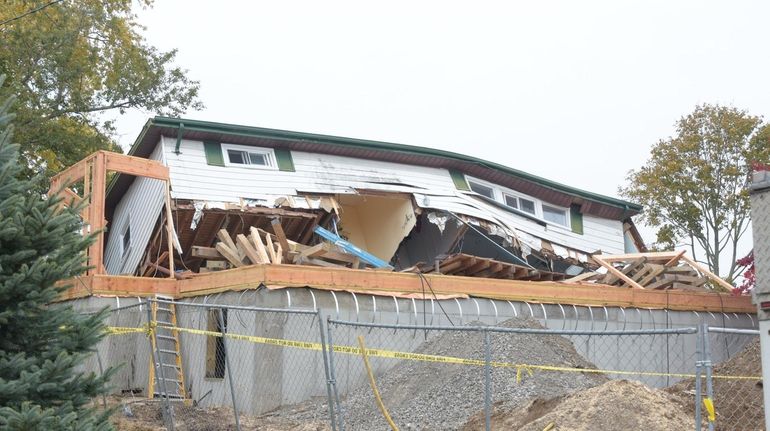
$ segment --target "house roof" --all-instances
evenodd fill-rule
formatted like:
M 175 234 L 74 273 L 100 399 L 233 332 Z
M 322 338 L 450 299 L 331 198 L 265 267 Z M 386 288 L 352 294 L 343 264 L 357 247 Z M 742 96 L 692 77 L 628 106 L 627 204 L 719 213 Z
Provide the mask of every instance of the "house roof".
M 525 193 L 554 204 L 568 207 L 572 204 L 579 204 L 583 213 L 613 219 L 622 220 L 639 213 L 643 207 L 635 203 L 586 191 L 537 176 L 496 163 L 465 155 L 443 150 L 385 142 L 264 128 L 158 116 L 148 120 L 129 152 L 132 156 L 149 157 L 161 136 L 194 140 L 211 140 L 228 143 L 260 146 L 377 160 L 432 167 L 451 169 Z M 119 176 L 111 185 L 107 198 L 108 208 L 113 207 L 130 185 L 132 179 L 126 176 Z

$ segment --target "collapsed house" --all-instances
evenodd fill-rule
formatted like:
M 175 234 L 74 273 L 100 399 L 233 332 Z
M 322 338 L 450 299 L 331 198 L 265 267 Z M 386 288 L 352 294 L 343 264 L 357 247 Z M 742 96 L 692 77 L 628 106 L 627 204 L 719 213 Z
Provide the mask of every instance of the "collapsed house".
M 617 329 L 625 328 L 629 315 L 624 308 L 636 309 L 640 327 L 644 325 L 641 309 L 649 313 L 652 327 L 680 324 L 699 318 L 698 311 L 745 314 L 733 322 L 739 326 L 753 325 L 753 307 L 748 298 L 714 293 L 714 288 L 730 286 L 678 252 L 648 253 L 631 219 L 642 207 L 629 202 L 588 192 L 486 161 L 446 151 L 396 144 L 172 118 L 158 117 L 149 120 L 127 155 L 99 151 L 54 177 L 49 193 L 63 195 L 63 206 L 87 200 L 82 213 L 85 231 L 98 232 L 96 241 L 87 252 L 92 269 L 62 294 L 62 299 L 76 302 L 81 309 L 94 310 L 122 298 L 158 296 L 206 303 L 210 295 L 218 294 L 217 304 L 239 305 L 245 291 L 260 289 L 249 305 L 293 308 L 303 300 L 306 308 L 351 316 L 400 322 L 404 313 L 416 324 L 418 313 L 435 315 L 434 301 L 453 300 L 460 320 L 472 302 L 478 321 L 496 322 L 525 305 L 534 318 L 532 303 L 541 306 L 544 323 L 554 322 L 554 312 L 578 323 L 589 318 L 594 329 L 594 307 L 602 307 L 606 329 L 612 319 Z M 198 396 L 214 390 L 207 403 L 225 399 L 225 383 L 209 378 L 226 367 L 210 335 L 180 347 L 180 336 L 172 331 L 166 337 L 177 362 L 159 365 L 174 368 Z M 132 365 L 126 388 L 153 386 L 153 376 Z M 228 323 L 204 314 L 200 328 L 225 333 Z M 254 412 L 277 407 L 287 398 L 275 397 L 248 408 Z M 288 327 L 272 324 L 270 336 L 277 339 L 287 336 Z M 191 343 L 205 343 L 205 358 L 195 356 Z M 263 292 L 279 289 L 287 293 L 285 306 L 282 297 Z M 256 319 L 245 323 L 249 331 L 261 330 Z M 365 311 L 362 294 L 371 296 L 371 307 Z M 115 345 L 123 352 L 114 356 L 125 359 L 128 345 Z M 377 303 L 376 296 L 391 297 L 392 304 Z M 287 375 L 292 371 L 277 367 L 271 374 Z M 314 392 L 291 394 L 295 402 Z M 328 291 L 332 298 L 322 299 L 317 291 Z M 334 293 L 350 292 L 348 299 Z M 575 311 L 569 317 L 564 305 Z
M 379 142 L 158 117 L 148 122 L 128 155 L 157 161 L 168 167 L 171 214 L 163 212 L 166 190 L 163 181 L 120 174 L 113 179 L 106 196 L 105 214 L 107 233 L 104 246 L 104 274 L 167 275 L 172 258 L 174 268 L 197 273 L 208 264 L 222 228 L 235 240 L 239 234 L 249 234 L 252 226 L 274 234 L 272 221 L 278 220 L 287 239 L 303 245 L 315 245 L 314 230 L 318 225 L 379 258 L 397 271 L 415 267 L 425 270 L 449 267 L 452 274 L 517 279 L 559 279 L 580 274 L 589 266 L 592 253 L 615 254 L 646 251 L 630 218 L 642 209 L 633 203 L 586 192 L 490 162 L 445 151 Z M 173 218 L 174 257 L 164 254 L 166 216 Z

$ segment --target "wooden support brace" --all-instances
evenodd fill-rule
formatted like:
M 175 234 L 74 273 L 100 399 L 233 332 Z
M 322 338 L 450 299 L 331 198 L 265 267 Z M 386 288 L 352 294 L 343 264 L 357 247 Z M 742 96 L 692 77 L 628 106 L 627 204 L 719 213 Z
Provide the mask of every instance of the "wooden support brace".
M 634 288 L 645 289 L 635 281 L 630 278 L 614 267 L 609 263 L 605 261 L 601 257 L 594 255 L 593 259 L 602 266 L 615 276 L 624 281 Z

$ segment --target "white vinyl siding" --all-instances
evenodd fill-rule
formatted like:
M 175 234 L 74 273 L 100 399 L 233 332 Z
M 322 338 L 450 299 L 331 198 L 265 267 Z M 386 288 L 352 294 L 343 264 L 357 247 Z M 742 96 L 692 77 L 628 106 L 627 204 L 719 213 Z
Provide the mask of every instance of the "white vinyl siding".
M 258 199 L 272 206 L 272 199 L 306 193 L 342 194 L 365 190 L 409 193 L 414 195 L 418 205 L 425 208 L 442 209 L 483 219 L 506 227 L 522 239 L 533 237 L 528 243 L 535 249 L 540 249 L 539 238 L 587 253 L 601 250 L 607 253 L 624 253 L 622 222 L 583 215 L 584 235 L 576 234 L 568 227 L 553 223 L 543 224 L 485 202 L 481 199 L 457 190 L 448 171 L 443 169 L 304 152 L 291 151 L 296 171 L 290 172 L 255 169 L 238 169 L 207 164 L 202 141 L 182 140 L 179 155 L 173 152 L 175 142 L 169 139 L 165 155 L 170 171 L 173 198 L 217 202 L 240 203 L 242 199 Z M 510 189 L 500 188 L 504 192 L 520 198 L 519 204 L 533 209 L 535 200 Z M 495 200 L 502 201 L 502 196 Z
M 146 247 L 164 204 L 165 181 L 141 177 L 136 177 L 131 185 L 121 200 L 117 205 L 106 235 L 106 245 L 104 259 L 104 263 L 107 273 L 112 275 L 133 274 L 140 262 Z M 162 146 L 159 144 L 148 159 L 159 161 L 163 160 Z M 126 232 L 130 231 L 129 241 L 124 241 Z

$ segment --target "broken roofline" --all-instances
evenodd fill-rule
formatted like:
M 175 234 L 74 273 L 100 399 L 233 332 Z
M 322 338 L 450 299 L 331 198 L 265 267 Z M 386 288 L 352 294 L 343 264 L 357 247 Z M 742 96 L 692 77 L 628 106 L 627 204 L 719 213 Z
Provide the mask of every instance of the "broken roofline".
M 494 176 L 501 174 L 529 184 L 540 189 L 539 199 L 550 192 L 558 194 L 565 206 L 576 202 L 573 198 L 568 204 L 564 195 L 597 204 L 603 208 L 592 209 L 589 204 L 584 212 L 621 220 L 637 214 L 642 210 L 642 206 L 634 203 L 582 190 L 502 165 L 477 158 L 443 150 L 385 142 L 264 128 L 157 116 L 147 122 L 128 154 L 144 157 L 148 155 L 157 143 L 159 136 L 164 135 L 177 139 L 177 147 L 181 139 L 208 140 L 249 144 L 249 139 L 284 141 L 290 149 L 301 144 L 318 144 L 334 146 L 351 151 L 375 151 L 380 153 L 376 158 L 386 161 L 390 156 L 395 162 L 405 163 L 398 159 L 397 155 L 406 155 L 419 158 L 424 165 L 439 165 L 439 167 L 456 169 L 494 182 Z M 352 157 L 367 158 L 367 154 L 351 154 L 343 154 Z M 411 164 L 420 164 L 421 161 L 413 160 Z M 440 159 L 430 164 L 430 158 Z

